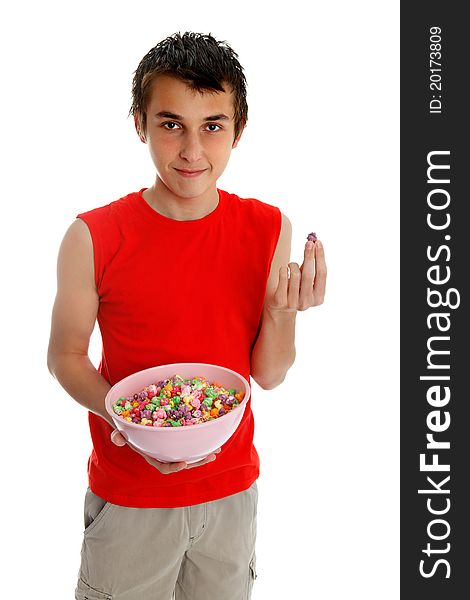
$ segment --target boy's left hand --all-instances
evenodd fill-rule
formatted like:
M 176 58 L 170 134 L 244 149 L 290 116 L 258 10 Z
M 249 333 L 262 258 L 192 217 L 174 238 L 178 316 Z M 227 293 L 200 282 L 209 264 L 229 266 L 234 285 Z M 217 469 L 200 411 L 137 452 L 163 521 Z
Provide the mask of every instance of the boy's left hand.
M 289 278 L 287 265 L 279 268 L 279 278 L 277 288 L 270 301 L 266 303 L 266 308 L 273 313 L 290 313 L 298 311 L 303 311 L 309 308 L 323 303 L 325 293 L 327 270 L 323 246 L 319 240 L 315 242 L 307 241 L 304 250 L 304 260 L 301 266 L 294 262 L 289 263 L 290 275 Z

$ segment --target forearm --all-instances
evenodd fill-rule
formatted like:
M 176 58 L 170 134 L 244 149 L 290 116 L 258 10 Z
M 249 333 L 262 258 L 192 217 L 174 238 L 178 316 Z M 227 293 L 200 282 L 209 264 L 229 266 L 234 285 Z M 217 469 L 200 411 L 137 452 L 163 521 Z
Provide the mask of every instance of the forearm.
M 115 427 L 111 418 L 106 411 L 104 401 L 105 397 L 111 386 L 105 379 L 95 368 L 87 355 L 69 353 L 52 356 L 48 358 L 48 366 L 51 373 L 59 382 L 72 398 L 90 411 L 102 417 L 114 428 Z
M 265 389 L 271 389 L 282 383 L 288 370 L 295 361 L 295 337 L 296 311 L 290 312 L 270 311 L 264 307 L 261 328 L 251 356 L 251 375 L 259 385 Z

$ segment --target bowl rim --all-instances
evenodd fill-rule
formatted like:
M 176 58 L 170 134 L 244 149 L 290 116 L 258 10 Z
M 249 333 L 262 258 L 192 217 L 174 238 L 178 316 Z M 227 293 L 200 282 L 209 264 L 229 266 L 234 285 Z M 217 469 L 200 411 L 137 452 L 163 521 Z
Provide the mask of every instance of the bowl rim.
M 152 371 L 156 368 L 161 367 L 169 367 L 185 365 L 194 365 L 195 367 L 216 367 L 232 374 L 241 379 L 245 387 L 245 395 L 243 399 L 239 404 L 232 412 L 237 410 L 247 403 L 251 396 L 251 387 L 249 382 L 238 372 L 223 366 L 212 363 L 201 363 L 179 362 L 177 363 L 171 363 L 153 366 L 131 374 L 116 382 L 109 390 L 105 397 L 105 409 L 112 418 L 117 420 L 126 427 L 136 428 L 141 431 L 145 429 L 155 431 L 182 431 L 193 430 L 200 427 L 209 426 L 217 423 L 218 419 L 214 419 L 209 421 L 188 426 L 174 427 L 151 427 L 119 419 L 112 409 L 111 404 L 110 397 L 113 391 L 117 386 L 139 374 L 142 374 L 148 371 Z

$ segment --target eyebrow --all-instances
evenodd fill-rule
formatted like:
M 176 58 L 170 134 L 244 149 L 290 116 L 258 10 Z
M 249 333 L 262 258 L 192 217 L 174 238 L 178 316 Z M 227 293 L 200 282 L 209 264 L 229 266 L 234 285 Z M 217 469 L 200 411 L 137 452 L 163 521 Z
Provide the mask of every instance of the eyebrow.
M 180 115 L 167 111 L 161 111 L 157 113 L 156 112 L 155 117 L 160 118 L 168 118 L 177 120 L 184 121 L 184 117 Z M 222 113 L 220 114 L 212 115 L 204 118 L 203 121 L 207 122 L 208 121 L 212 121 L 229 120 L 230 118 L 226 115 Z

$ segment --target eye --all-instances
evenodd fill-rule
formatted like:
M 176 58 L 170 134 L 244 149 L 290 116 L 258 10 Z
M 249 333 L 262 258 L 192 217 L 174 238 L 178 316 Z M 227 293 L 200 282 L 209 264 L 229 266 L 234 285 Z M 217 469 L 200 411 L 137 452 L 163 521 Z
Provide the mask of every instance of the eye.
M 167 125 L 178 125 L 177 123 L 173 122 L 166 122 L 162 124 L 162 127 L 166 129 L 170 130 L 170 131 L 175 129 L 174 127 L 168 128 L 164 127 Z
M 214 123 L 210 123 L 206 126 L 209 127 L 216 127 L 220 128 L 218 130 L 216 129 L 211 129 L 210 131 L 214 132 L 222 129 L 220 125 Z

